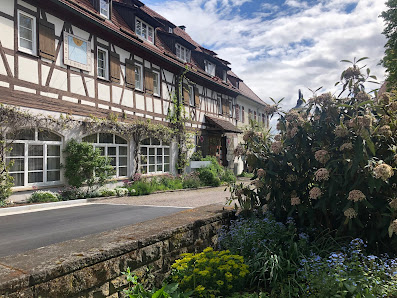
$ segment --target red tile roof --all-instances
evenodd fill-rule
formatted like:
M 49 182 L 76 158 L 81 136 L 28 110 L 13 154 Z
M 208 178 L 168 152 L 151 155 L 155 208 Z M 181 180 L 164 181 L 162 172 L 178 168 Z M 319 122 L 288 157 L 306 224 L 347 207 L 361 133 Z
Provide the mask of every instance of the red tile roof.
M 99 13 L 93 6 L 89 0 L 51 0 L 54 2 L 59 2 L 76 10 L 80 13 L 90 18 L 92 18 L 118 33 L 130 39 L 131 38 L 142 41 L 141 45 L 147 49 L 160 55 L 167 60 L 172 59 L 174 63 L 179 64 L 183 67 L 183 63 L 178 60 L 176 56 L 160 38 L 156 38 L 155 45 L 147 41 L 140 39 L 131 28 L 127 25 L 122 17 L 118 13 L 116 9 L 112 9 L 112 16 L 110 21 L 99 15 Z M 196 47 L 196 51 L 208 54 L 218 59 L 225 65 L 229 64 L 229 62 L 216 57 L 216 53 L 203 47 L 191 38 L 187 32 L 176 26 L 171 22 L 145 5 L 138 7 L 144 12 L 161 23 L 167 23 L 174 28 L 173 33 Z M 215 76 L 212 81 L 228 89 L 238 92 L 259 103 L 266 105 L 246 84 L 241 81 L 238 89 L 229 84 L 224 83 Z M 198 74 L 207 79 L 211 79 L 205 72 L 205 71 L 198 68 Z M 133 7 L 127 0 L 112 0 L 115 2 Z M 227 74 L 233 76 L 241 80 L 230 69 Z M 197 65 L 193 59 L 191 64 L 197 67 Z M 166 32 L 163 28 L 160 27 L 155 30 L 160 30 Z

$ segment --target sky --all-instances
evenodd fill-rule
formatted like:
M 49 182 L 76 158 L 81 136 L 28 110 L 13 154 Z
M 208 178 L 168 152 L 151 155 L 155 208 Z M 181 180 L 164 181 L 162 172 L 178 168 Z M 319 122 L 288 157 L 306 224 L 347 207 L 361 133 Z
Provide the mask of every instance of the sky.
M 385 0 L 222 0 L 193 0 L 189 1 L 171 0 L 142 0 L 145 4 L 168 19 L 176 25 L 185 25 L 187 33 L 201 45 L 216 52 L 219 57 L 230 62 L 232 70 L 265 102 L 270 103 L 270 97 L 277 100 L 283 98 L 282 107 L 287 110 L 295 106 L 300 88 L 306 100 L 312 96 L 311 90 L 323 87 L 319 92 L 336 92 L 334 85 L 341 73 L 348 65 L 339 61 L 343 59 L 353 60 L 353 58 L 369 57 L 362 66 L 366 65 L 381 83 L 385 78 L 385 69 L 378 64 L 384 54 L 385 37 L 381 34 L 384 27 L 383 19 L 378 16 L 386 9 Z M 368 91 L 379 86 L 372 84 L 367 86 Z

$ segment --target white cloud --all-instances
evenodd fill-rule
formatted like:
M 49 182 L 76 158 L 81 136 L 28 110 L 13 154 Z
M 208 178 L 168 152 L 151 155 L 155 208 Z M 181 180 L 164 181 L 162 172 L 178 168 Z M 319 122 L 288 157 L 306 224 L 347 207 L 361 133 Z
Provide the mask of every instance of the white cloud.
M 236 13 L 247 0 L 214 0 L 172 1 L 165 0 L 152 5 L 147 1 L 148 5 L 177 25 L 185 25 L 189 34 L 198 42 L 218 53 L 220 57 L 232 63 L 232 69 L 263 99 L 269 103 L 268 97 L 279 98 L 285 97 L 284 109 L 289 109 L 295 105 L 299 88 L 302 90 L 306 98 L 311 95 L 307 88 L 324 87 L 324 91 L 332 89 L 342 70 L 346 65 L 339 63 L 340 60 L 366 56 L 371 58 L 366 61 L 372 72 L 382 80 L 384 76 L 384 69 L 378 64 L 383 55 L 385 39 L 381 33 L 383 29 L 383 20 L 377 16 L 386 8 L 381 0 L 320 0 L 310 5 L 308 1 L 287 0 L 283 6 L 277 6 L 268 1 L 257 5 L 259 11 L 248 18 L 242 11 L 241 15 Z M 346 13 L 346 6 L 353 3 L 358 4 L 350 13 Z M 278 11 L 276 16 L 270 19 L 266 18 L 269 12 Z

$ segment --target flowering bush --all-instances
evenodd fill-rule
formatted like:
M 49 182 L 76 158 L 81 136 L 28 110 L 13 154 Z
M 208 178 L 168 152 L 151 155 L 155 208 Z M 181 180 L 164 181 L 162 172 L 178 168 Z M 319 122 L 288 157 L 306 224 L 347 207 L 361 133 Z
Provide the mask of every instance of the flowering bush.
M 379 257 L 372 255 L 366 255 L 364 251 L 365 245 L 362 239 L 353 239 L 348 247 L 343 248 L 338 252 L 333 252 L 324 258 L 314 254 L 309 258 L 302 259 L 300 263 L 301 267 L 298 274 L 304 286 L 305 291 L 308 296 L 319 297 L 395 297 L 397 294 L 397 260 L 388 258 L 385 256 Z
M 248 273 L 248 267 L 244 262 L 244 257 L 237 255 L 231 255 L 229 250 L 221 251 L 215 251 L 209 247 L 202 252 L 197 254 L 190 253 L 182 254 L 183 258 L 176 261 L 172 266 L 171 279 L 179 284 L 180 289 L 187 291 L 193 290 L 196 297 L 215 297 L 220 295 L 224 296 L 226 294 L 240 290 L 244 288 L 245 277 Z
M 245 259 L 250 271 L 247 282 L 250 287 L 265 288 L 270 292 L 275 291 L 282 296 L 279 285 L 284 281 L 290 280 L 298 268 L 300 258 L 308 249 L 308 235 L 304 233 L 298 233 L 294 223 L 291 218 L 286 225 L 275 220 L 271 213 L 266 212 L 264 217 L 252 216 L 248 218 L 240 218 L 231 222 L 230 227 L 225 227 L 220 230 L 219 235 L 219 244 L 221 249 L 229 248 L 232 253 L 241 254 Z
M 361 238 L 368 242 L 370 247 L 388 250 L 397 248 L 397 213 L 395 200 L 397 196 L 397 175 L 393 175 L 397 165 L 397 113 L 393 110 L 397 103 L 397 96 L 386 94 L 373 98 L 364 91 L 364 82 L 368 79 L 373 79 L 368 68 L 364 75 L 357 63 L 360 59 L 343 72 L 340 83 L 343 91 L 347 92 L 347 97 L 335 97 L 329 93 L 314 96 L 304 105 L 287 113 L 279 113 L 279 120 L 277 126 L 279 133 L 273 142 L 265 138 L 252 137 L 252 132 L 246 132 L 244 148 L 247 161 L 256 174 L 255 179 L 263 183 L 256 183 L 254 187 L 234 186 L 232 199 L 237 198 L 243 206 L 251 208 L 266 208 L 273 211 L 277 219 L 285 221 L 288 216 L 293 216 L 300 226 L 318 227 L 325 230 L 337 231 L 341 235 Z

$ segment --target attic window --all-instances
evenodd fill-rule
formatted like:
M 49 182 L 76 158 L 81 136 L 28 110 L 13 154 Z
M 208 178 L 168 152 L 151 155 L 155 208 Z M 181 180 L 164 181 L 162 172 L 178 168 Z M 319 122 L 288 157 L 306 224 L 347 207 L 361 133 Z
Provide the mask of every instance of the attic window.
M 173 28 L 169 27 L 168 29 L 169 33 L 173 34 L 171 33 L 173 33 Z
M 138 18 L 136 18 L 136 26 L 135 30 L 137 35 L 146 40 L 152 43 L 154 42 L 154 32 L 153 27 L 144 22 Z
M 216 67 L 215 64 L 210 62 L 206 60 L 204 60 L 205 68 L 205 70 L 209 75 L 214 76 L 215 76 L 215 71 Z
M 100 14 L 105 17 L 109 19 L 109 12 L 110 0 L 100 0 Z
M 191 51 L 188 49 L 184 47 L 177 43 L 175 46 L 176 46 L 176 56 L 180 59 L 185 62 L 190 62 L 191 55 Z
M 223 78 L 222 78 L 224 82 L 227 82 L 227 73 L 224 69 L 223 71 L 222 75 L 223 73 Z

